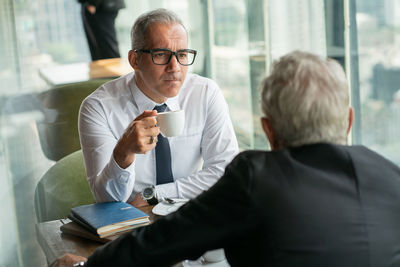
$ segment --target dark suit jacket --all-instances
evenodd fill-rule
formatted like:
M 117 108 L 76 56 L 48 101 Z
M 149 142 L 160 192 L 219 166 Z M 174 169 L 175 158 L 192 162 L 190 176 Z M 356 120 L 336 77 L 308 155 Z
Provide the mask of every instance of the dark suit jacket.
M 88 260 L 88 266 L 169 266 L 185 258 L 196 259 L 207 250 L 224 247 L 228 262 L 233 266 L 281 266 L 334 267 L 400 266 L 400 169 L 384 158 L 362 146 L 343 146 L 327 144 L 315 144 L 272 152 L 250 151 L 239 154 L 227 168 L 223 177 L 210 189 L 185 205 L 175 213 L 159 220 L 150 226 L 141 228 L 116 240 L 98 249 Z

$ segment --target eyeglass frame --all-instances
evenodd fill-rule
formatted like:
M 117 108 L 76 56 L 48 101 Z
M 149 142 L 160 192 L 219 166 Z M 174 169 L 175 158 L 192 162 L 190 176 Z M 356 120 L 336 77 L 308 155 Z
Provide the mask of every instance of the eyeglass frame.
M 134 50 L 135 52 L 144 53 L 148 53 L 151 55 L 152 61 L 155 65 L 168 65 L 174 55 L 178 63 L 184 66 L 189 66 L 193 64 L 195 60 L 197 53 L 197 51 L 192 49 L 182 49 L 175 51 L 169 50 L 171 49 L 161 48 L 158 48 L 154 49 L 143 49 L 137 50 L 139 49 Z M 153 52 L 159 52 L 161 51 L 169 52 L 171 53 L 169 58 L 166 63 L 162 64 L 155 63 L 154 59 Z M 188 64 L 182 64 L 178 58 L 177 56 L 179 52 L 188 52 L 193 53 L 194 56 L 193 57 L 192 63 Z

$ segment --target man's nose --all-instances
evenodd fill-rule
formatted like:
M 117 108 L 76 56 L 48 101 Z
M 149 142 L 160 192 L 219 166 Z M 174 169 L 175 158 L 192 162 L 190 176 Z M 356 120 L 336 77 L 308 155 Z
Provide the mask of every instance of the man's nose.
M 175 71 L 179 70 L 180 66 L 180 64 L 177 59 L 176 55 L 177 54 L 173 55 L 172 56 L 169 63 L 168 62 L 167 69 L 169 71 Z

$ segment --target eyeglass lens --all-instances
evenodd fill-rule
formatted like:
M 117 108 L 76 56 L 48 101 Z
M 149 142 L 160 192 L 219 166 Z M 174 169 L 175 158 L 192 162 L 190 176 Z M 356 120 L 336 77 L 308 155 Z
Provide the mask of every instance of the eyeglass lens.
M 195 57 L 195 53 L 192 51 L 179 51 L 175 52 L 169 51 L 153 51 L 152 56 L 153 58 L 153 62 L 156 64 L 165 65 L 163 64 L 168 64 L 171 59 L 173 54 L 175 55 L 179 63 L 183 65 L 191 65 L 193 62 Z

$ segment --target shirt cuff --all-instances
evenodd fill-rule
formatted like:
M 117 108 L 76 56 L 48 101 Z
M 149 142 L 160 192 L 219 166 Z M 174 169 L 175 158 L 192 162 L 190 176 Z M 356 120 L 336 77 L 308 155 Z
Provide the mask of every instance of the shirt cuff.
M 117 163 L 114 158 L 113 154 L 112 153 L 108 168 L 108 172 L 109 172 L 107 176 L 110 177 L 119 177 L 116 179 L 118 179 L 122 182 L 126 183 L 128 182 L 131 175 L 134 175 L 134 168 L 135 162 L 134 162 L 129 166 L 125 169 L 121 168 Z
M 156 195 L 158 200 L 161 201 L 162 201 L 164 197 L 174 198 L 178 198 L 179 197 L 176 183 L 166 183 L 168 184 L 156 185 L 155 187 Z

